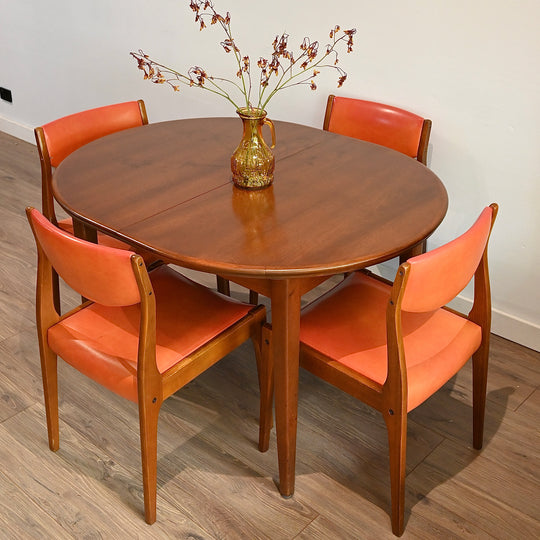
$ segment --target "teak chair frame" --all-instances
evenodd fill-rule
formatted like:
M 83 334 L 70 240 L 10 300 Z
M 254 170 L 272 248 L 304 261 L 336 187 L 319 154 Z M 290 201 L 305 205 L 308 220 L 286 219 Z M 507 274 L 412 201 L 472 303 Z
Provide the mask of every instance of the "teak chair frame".
M 163 402 L 169 397 L 247 340 L 251 338 L 254 344 L 258 369 L 261 369 L 261 340 L 262 326 L 266 319 L 265 307 L 261 305 L 255 307 L 244 317 L 161 374 L 156 363 L 156 301 L 149 273 L 140 254 L 131 253 L 131 266 L 140 295 L 140 316 L 137 370 L 137 397 L 140 431 L 145 521 L 149 524 L 156 522 L 157 470 L 157 433 L 159 412 Z M 39 241 L 31 215 L 33 208 L 27 208 L 26 212 L 36 240 L 38 256 L 38 265 L 36 295 L 36 312 L 49 446 L 52 451 L 59 450 L 59 425 L 57 355 L 48 344 L 48 331 L 52 327 L 94 303 L 89 300 L 61 316 L 57 310 L 54 301 L 53 268 Z
M 304 343 L 300 342 L 300 366 L 315 375 L 380 412 L 386 424 L 388 436 L 391 486 L 391 520 L 393 533 L 397 536 L 402 536 L 404 528 L 405 487 L 408 399 L 407 369 L 402 328 L 401 307 L 411 269 L 410 263 L 404 262 L 398 269 L 394 283 L 366 270 L 361 271 L 392 288 L 386 312 L 387 346 L 387 377 L 382 385 L 323 354 Z M 472 309 L 467 315 L 445 306 L 441 308 L 475 323 L 482 329 L 481 343 L 472 357 L 473 385 L 473 448 L 482 449 L 483 441 L 491 320 L 491 300 L 487 253 L 490 234 L 498 212 L 498 205 L 493 202 L 490 228 L 484 251 L 474 274 L 474 297 Z M 261 415 L 259 445 L 261 452 L 268 449 L 270 430 L 272 426 L 273 373 L 271 343 L 271 324 L 266 324 L 263 331 L 263 367 L 261 390 Z

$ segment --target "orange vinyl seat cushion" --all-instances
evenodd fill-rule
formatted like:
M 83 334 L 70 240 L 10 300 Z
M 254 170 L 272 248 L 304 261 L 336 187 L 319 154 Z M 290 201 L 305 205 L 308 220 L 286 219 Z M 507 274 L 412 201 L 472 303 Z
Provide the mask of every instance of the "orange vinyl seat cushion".
M 51 327 L 48 332 L 49 347 L 68 363 L 89 377 L 118 394 L 132 401 L 137 402 L 137 357 L 139 337 L 140 304 L 123 307 L 109 307 L 98 304 L 92 304 Z M 233 300 L 197 284 L 166 266 L 162 266 L 150 273 L 156 300 L 156 361 L 159 372 L 163 373 L 247 314 L 253 306 Z
M 350 276 L 336 287 L 305 308 L 302 313 L 300 337 L 302 343 L 372 380 L 382 386 L 387 376 L 386 311 L 390 296 L 391 286 L 358 272 Z M 408 386 L 408 411 L 412 410 L 430 396 L 451 378 L 467 361 L 481 344 L 481 327 L 460 316 L 442 308 L 426 313 L 402 312 L 402 322 Z

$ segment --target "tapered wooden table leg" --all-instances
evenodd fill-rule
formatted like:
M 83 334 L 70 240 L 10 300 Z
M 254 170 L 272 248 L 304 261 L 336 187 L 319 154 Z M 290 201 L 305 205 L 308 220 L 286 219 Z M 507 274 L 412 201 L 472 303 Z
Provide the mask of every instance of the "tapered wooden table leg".
M 279 472 L 279 490 L 283 497 L 293 496 L 294 490 L 297 422 L 298 386 L 299 364 L 300 292 L 300 284 L 298 280 L 285 280 L 273 280 L 271 295 L 272 330 L 274 369 L 275 401 L 276 426 Z
M 73 218 L 74 235 L 85 240 L 90 242 L 97 243 L 97 231 L 95 228 L 91 227 L 79 220 L 75 218 Z

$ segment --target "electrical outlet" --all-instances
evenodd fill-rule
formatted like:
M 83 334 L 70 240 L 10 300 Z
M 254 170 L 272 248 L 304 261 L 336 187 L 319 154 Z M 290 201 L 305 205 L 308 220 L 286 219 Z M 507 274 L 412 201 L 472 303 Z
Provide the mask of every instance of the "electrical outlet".
M 12 93 L 11 91 L 5 88 L 0 87 L 0 97 L 1 99 L 11 103 L 13 102 Z

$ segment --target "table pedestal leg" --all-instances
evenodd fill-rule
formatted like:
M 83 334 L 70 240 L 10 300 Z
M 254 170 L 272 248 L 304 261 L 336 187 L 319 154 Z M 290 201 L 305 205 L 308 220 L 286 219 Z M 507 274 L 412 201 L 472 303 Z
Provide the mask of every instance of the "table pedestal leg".
M 423 240 L 423 241 L 409 249 L 409 250 L 401 254 L 399 258 L 399 263 L 401 264 L 407 261 L 409 258 L 425 253 L 427 249 L 427 240 Z
M 293 496 L 294 491 L 297 423 L 298 389 L 299 357 L 300 301 L 301 297 L 299 281 L 285 279 L 272 281 L 271 303 L 274 370 L 275 404 L 277 444 L 279 469 L 279 490 L 283 497 Z
M 90 242 L 97 243 L 97 230 L 77 219 L 73 218 L 74 235 L 79 238 L 83 239 Z

